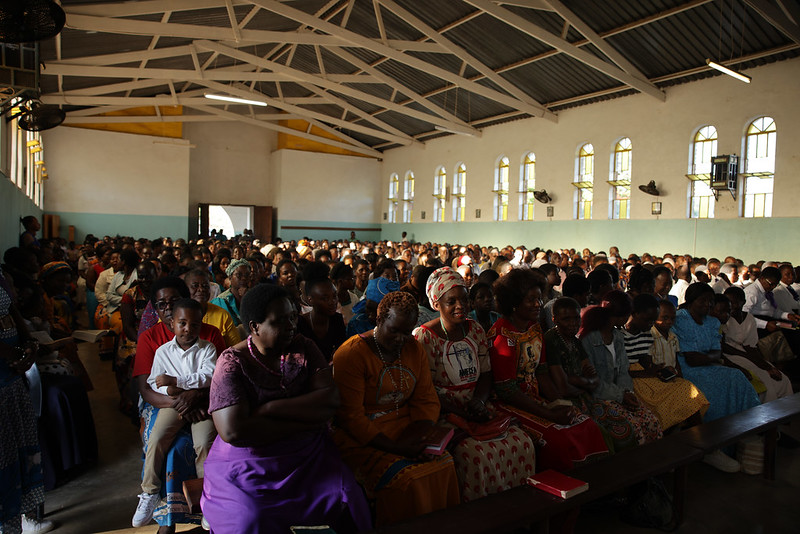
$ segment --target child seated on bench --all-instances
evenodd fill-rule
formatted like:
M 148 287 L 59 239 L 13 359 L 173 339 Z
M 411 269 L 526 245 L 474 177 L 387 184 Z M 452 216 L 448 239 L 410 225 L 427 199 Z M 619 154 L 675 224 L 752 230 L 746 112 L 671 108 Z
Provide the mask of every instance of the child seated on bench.
M 174 396 L 185 390 L 210 387 L 217 356 L 216 347 L 211 343 L 199 338 L 203 314 L 202 305 L 191 299 L 184 298 L 175 302 L 171 320 L 175 338 L 157 349 L 148 382 L 155 391 L 165 395 Z M 152 429 L 145 456 L 142 485 L 143 493 L 139 495 L 139 503 L 132 521 L 134 527 L 144 526 L 150 521 L 160 499 L 159 494 L 162 481 L 158 477 L 166 454 L 180 429 L 190 423 L 196 457 L 195 461 L 198 478 L 203 478 L 203 464 L 216 435 L 213 420 L 185 421 L 174 408 L 161 408 Z

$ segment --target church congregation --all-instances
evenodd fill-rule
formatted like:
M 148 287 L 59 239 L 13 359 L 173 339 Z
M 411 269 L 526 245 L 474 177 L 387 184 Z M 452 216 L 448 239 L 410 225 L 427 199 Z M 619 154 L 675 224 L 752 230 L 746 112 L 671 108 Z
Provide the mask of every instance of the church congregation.
M 264 243 L 252 238 L 183 240 L 89 236 L 82 246 L 37 237 L 38 221 L 26 219 L 19 246 L 6 250 L 3 260 L 3 398 L 26 409 L 4 413 L 4 427 L 17 426 L 21 432 L 3 435 L 5 451 L 20 450 L 18 463 L 8 465 L 23 482 L 4 510 L 16 505 L 16 516 L 5 519 L 2 532 L 43 532 L 52 526 L 35 515 L 48 480 L 79 475 L 78 464 L 97 457 L 97 445 L 85 392 L 91 388 L 69 335 L 81 327 L 108 329 L 100 356 L 111 360 L 118 388 L 120 412 L 142 426 L 144 461 L 141 492 L 132 520 L 134 527 L 157 521 L 161 533 L 174 532 L 177 523 L 199 523 L 217 533 L 288 531 L 291 525 L 330 525 L 338 532 L 360 532 L 523 485 L 529 476 L 547 469 L 564 471 L 658 439 L 664 435 L 792 394 L 797 378 L 798 271 L 788 262 L 706 258 L 677 254 L 623 254 L 614 245 L 603 251 L 380 241 L 312 240 Z M 35 362 L 44 393 L 38 433 L 22 374 Z M 182 493 L 183 481 L 203 478 L 202 515 L 191 514 Z M 729 450 L 715 450 L 703 460 L 724 473 L 746 469 Z M 430 452 L 431 435 L 440 427 L 454 431 L 444 451 Z M 571 531 L 575 515 L 559 518 L 562 532 Z M 59 392 L 63 401 L 48 404 L 49 392 Z M 41 421 L 58 423 L 44 431 Z

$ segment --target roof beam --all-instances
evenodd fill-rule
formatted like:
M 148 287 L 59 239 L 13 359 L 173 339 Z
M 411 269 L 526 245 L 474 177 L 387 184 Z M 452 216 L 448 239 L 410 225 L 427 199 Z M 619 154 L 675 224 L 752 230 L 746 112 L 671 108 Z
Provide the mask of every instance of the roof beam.
M 646 75 L 644 74 L 612 46 L 599 35 L 577 15 L 569 9 L 559 0 L 546 0 L 553 8 L 555 12 L 585 37 L 604 54 L 626 72 L 638 79 L 643 83 L 650 85 L 651 89 L 656 91 L 661 92 L 657 87 L 649 82 Z
M 66 23 L 67 27 L 78 30 L 104 32 L 121 34 L 194 39 L 208 39 L 235 42 L 240 44 L 287 43 L 329 46 L 348 45 L 346 41 L 337 36 L 306 32 L 301 33 L 277 31 L 240 29 L 240 41 L 236 42 L 234 31 L 229 28 L 211 26 L 170 23 L 69 14 Z M 377 40 L 364 38 L 364 47 L 371 48 L 373 44 L 379 44 L 396 53 L 403 50 L 434 53 L 445 53 L 437 43 L 396 40 L 389 40 L 386 45 Z
M 354 124 L 325 114 L 316 112 L 294 105 L 289 104 L 286 99 L 282 100 L 265 97 L 259 93 L 250 92 L 242 87 L 232 87 L 213 82 L 205 81 L 200 83 L 211 89 L 228 93 L 241 98 L 253 98 L 254 95 L 272 106 L 282 109 L 287 112 L 296 114 L 310 121 L 318 121 L 325 122 L 361 133 L 382 139 L 388 140 L 405 145 L 413 144 L 413 140 L 410 136 L 403 134 L 398 136 L 368 127 L 362 125 Z M 338 132 L 337 135 L 344 135 Z
M 352 44 L 343 46 L 358 46 L 366 48 L 421 71 L 451 82 L 466 90 L 493 100 L 505 106 L 523 111 L 535 116 L 541 114 L 541 109 L 521 102 L 510 96 L 474 82 L 400 51 L 330 23 L 321 20 L 302 11 L 273 0 L 250 0 L 255 4 L 275 13 L 315 28 L 342 39 Z
M 385 108 L 436 125 L 469 133 L 474 133 L 473 129 L 464 127 L 425 113 L 401 106 L 370 94 L 339 84 L 319 76 L 288 67 L 230 47 L 211 41 L 196 41 L 195 44 L 201 48 L 212 50 L 272 71 L 279 74 L 283 74 L 292 79 L 310 83 L 338 93 L 347 95 Z
M 116 17 L 126 17 L 161 13 L 165 11 L 173 11 L 173 12 L 225 7 L 227 0 L 146 0 L 137 2 L 99 3 L 72 5 L 64 5 L 63 9 L 68 14 L 75 14 Z M 247 0 L 232 0 L 232 5 L 252 5 Z
M 234 36 L 234 38 L 237 43 L 241 41 L 241 33 L 236 16 L 233 5 L 232 0 L 226 0 L 225 5 L 226 9 Z
M 190 106 L 194 109 L 207 113 L 255 125 L 264 128 L 329 145 L 377 158 L 383 157 L 383 154 L 377 150 L 364 148 L 357 146 L 296 130 L 270 122 L 256 119 L 242 115 L 218 109 L 208 106 Z
M 586 51 L 579 48 L 520 16 L 487 0 L 463 0 L 466 2 L 482 10 L 498 19 L 547 44 L 583 63 L 599 71 L 663 102 L 666 98 L 665 93 L 648 82 L 638 79 L 619 68 L 602 60 Z
M 358 58 L 343 48 L 335 47 L 328 48 L 328 50 L 349 62 L 361 71 L 371 75 L 373 78 L 382 82 L 407 96 L 412 101 L 416 102 L 433 113 L 447 120 L 461 125 L 465 127 L 470 127 L 467 123 L 428 100 L 411 89 L 401 82 L 381 72 L 376 68 Z M 390 102 L 395 102 L 393 97 Z
M 410 25 L 427 36 L 448 51 L 463 61 L 470 64 L 487 78 L 511 95 L 523 103 L 536 107 L 540 111 L 535 115 L 542 117 L 547 116 L 552 120 L 555 116 L 529 95 L 494 71 L 475 57 L 427 24 L 422 20 L 397 4 L 392 0 L 373 0 L 377 7 L 378 2 L 394 13 Z
M 773 26 L 796 43 L 800 44 L 800 26 L 785 14 L 783 10 L 776 7 L 765 0 L 743 0 Z
M 270 72 L 252 72 L 252 65 L 249 72 L 238 69 L 224 68 L 210 70 L 184 69 L 162 69 L 150 67 L 141 68 L 132 67 L 98 66 L 50 63 L 42 73 L 44 75 L 51 75 L 114 78 L 147 78 L 165 80 L 201 80 L 206 79 L 222 81 L 259 81 L 263 82 L 292 81 L 291 77 L 285 74 Z M 367 84 L 373 84 L 377 82 L 371 75 L 328 74 L 324 78 L 334 83 Z
M 72 116 L 69 112 L 63 124 L 68 125 L 73 124 L 97 124 L 112 123 L 116 124 L 133 123 L 161 123 L 178 122 L 182 123 L 193 122 L 228 122 L 232 120 L 227 118 L 214 115 L 171 115 L 163 116 L 142 115 L 134 116 L 130 115 L 116 116 L 92 116 L 84 117 Z M 300 119 L 302 118 L 294 115 L 279 113 L 273 113 L 271 114 L 256 114 L 255 118 L 259 120 L 285 120 Z

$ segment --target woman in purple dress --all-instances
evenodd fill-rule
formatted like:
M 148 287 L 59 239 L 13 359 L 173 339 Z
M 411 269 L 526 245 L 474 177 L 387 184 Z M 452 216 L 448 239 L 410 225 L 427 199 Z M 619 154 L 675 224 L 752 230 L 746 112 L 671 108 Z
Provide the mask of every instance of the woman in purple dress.
M 261 283 L 242 298 L 241 317 L 250 332 L 250 337 L 220 354 L 211 387 L 209 409 L 219 434 L 206 460 L 204 486 L 201 505 L 205 518 L 215 534 L 235 533 L 288 532 L 291 526 L 331 525 L 338 533 L 371 529 L 370 514 L 363 493 L 352 474 L 343 464 L 329 436 L 328 422 L 338 407 L 338 395 L 329 365 L 312 341 L 296 333 L 297 315 L 286 289 Z

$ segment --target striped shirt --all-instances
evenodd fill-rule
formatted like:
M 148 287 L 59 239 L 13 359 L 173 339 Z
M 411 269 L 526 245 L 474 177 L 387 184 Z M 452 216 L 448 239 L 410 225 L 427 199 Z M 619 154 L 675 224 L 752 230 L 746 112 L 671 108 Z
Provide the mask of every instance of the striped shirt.
M 639 363 L 639 359 L 650 354 L 650 348 L 653 344 L 654 340 L 652 335 L 649 331 L 645 331 L 638 334 L 633 334 L 623 328 L 622 330 L 624 335 L 625 349 L 630 364 Z

